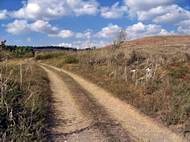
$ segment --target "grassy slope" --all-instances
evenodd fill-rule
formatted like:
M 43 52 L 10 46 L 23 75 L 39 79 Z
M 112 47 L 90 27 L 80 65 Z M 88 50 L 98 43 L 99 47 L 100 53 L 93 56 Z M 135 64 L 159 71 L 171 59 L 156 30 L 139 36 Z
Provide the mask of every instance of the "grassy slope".
M 131 46 L 131 42 L 118 49 L 113 49 L 109 48 L 92 51 L 87 51 L 75 53 L 67 52 L 58 57 L 54 56 L 46 60 L 47 63 L 60 67 L 62 67 L 78 74 L 79 74 L 111 92 L 116 96 L 126 101 L 139 109 L 146 114 L 162 122 L 166 125 L 185 134 L 190 130 L 190 83 L 190 52 L 188 42 L 189 37 L 179 44 L 187 44 L 185 45 L 177 45 L 178 38 L 176 36 L 173 43 L 173 37 L 168 37 L 166 45 L 160 44 L 154 44 L 154 38 L 148 38 L 149 41 L 142 44 L 144 41 L 139 44 L 136 44 L 137 41 L 133 42 L 134 45 Z M 146 69 L 149 67 L 152 71 L 151 78 L 146 79 Z M 136 74 L 132 73 L 132 70 L 136 70 Z M 159 39 L 159 43 L 163 43 L 164 42 Z M 181 36 L 178 40 L 182 41 Z M 49 55 L 53 53 L 45 53 Z M 43 52 L 40 56 L 43 56 Z M 52 54 L 58 54 L 57 52 Z
M 0 82 L 1 93 L 0 102 L 0 141 L 47 141 L 46 137 L 47 119 L 49 104 L 50 99 L 49 98 L 51 91 L 50 92 L 49 82 L 47 78 L 46 74 L 43 70 L 36 66 L 32 64 L 25 64 L 21 66 L 13 64 L 0 63 L 0 75 L 1 73 Z

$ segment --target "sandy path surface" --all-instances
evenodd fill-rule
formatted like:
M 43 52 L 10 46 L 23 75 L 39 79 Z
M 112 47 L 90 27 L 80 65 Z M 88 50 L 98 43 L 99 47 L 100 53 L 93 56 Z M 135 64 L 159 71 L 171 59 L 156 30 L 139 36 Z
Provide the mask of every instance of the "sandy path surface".
M 185 140 L 180 136 L 172 132 L 168 129 L 160 124 L 158 124 L 150 118 L 144 115 L 130 105 L 129 105 L 125 102 L 120 100 L 109 93 L 103 89 L 77 75 L 62 69 L 47 65 L 50 67 L 58 71 L 61 71 L 69 75 L 85 89 L 92 94 L 99 104 L 101 104 L 111 116 L 121 124 L 129 133 L 139 139 L 138 140 L 138 141 L 149 142 L 183 142 L 187 141 Z
M 47 73 L 50 80 L 50 84 L 53 94 L 53 110 L 55 113 L 55 119 L 56 117 L 55 123 L 51 129 L 52 133 L 52 141 L 57 142 L 103 142 L 105 141 L 102 135 L 98 130 L 91 128 L 90 129 L 91 124 L 91 120 L 83 115 L 80 111 L 78 106 L 76 105 L 75 101 L 72 96 L 70 90 L 69 90 L 64 82 L 59 75 L 52 71 L 44 67 L 42 67 Z

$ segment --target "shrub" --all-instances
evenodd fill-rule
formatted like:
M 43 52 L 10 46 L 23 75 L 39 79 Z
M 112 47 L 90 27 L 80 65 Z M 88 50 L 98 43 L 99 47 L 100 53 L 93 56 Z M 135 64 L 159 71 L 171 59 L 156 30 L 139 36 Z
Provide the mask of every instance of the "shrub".
M 35 58 L 37 60 L 44 60 L 54 58 L 61 56 L 64 56 L 65 53 L 63 52 L 41 52 L 37 54 Z
M 64 58 L 64 62 L 68 64 L 75 64 L 79 62 L 79 60 L 75 57 L 71 55 L 66 56 Z
M 139 54 L 141 53 L 138 53 L 133 50 L 130 56 L 130 57 L 127 62 L 128 66 L 137 62 L 139 63 L 143 62 L 146 58 L 141 55 Z
M 32 57 L 33 56 L 32 51 L 33 50 L 29 47 L 16 47 L 16 49 L 12 51 L 15 56 L 18 57 Z

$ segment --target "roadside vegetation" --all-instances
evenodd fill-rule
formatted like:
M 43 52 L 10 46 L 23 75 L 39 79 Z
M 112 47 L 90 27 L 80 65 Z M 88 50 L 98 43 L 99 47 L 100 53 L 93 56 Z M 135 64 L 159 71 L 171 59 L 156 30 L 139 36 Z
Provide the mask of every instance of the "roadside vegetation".
M 189 50 L 183 49 L 185 47 L 180 47 L 160 45 L 150 46 L 146 45 L 138 46 L 131 46 L 131 45 L 122 43 L 119 48 L 107 48 L 87 51 L 69 52 L 64 52 L 64 54 L 58 57 L 55 56 L 43 61 L 49 64 L 69 70 L 82 76 L 88 79 L 111 92 L 116 96 L 139 109 L 142 112 L 165 124 L 173 130 L 187 135 L 190 131 L 190 59 L 190 54 Z M 71 59 L 75 62 L 68 62 L 64 59 L 67 58 Z M 41 53 L 40 55 L 37 56 L 43 56 Z M 56 55 L 58 53 L 52 53 Z
M 56 51 L 50 52 L 46 51 L 48 52 L 40 52 L 36 55 L 35 59 L 38 60 L 44 60 L 48 59 L 57 58 L 61 56 L 64 56 L 65 54 L 65 52 L 60 51 Z
M 53 61 L 55 65 L 59 67 L 62 67 L 62 65 L 67 64 L 78 64 L 79 62 L 79 58 L 72 55 L 72 53 L 76 52 L 74 51 L 75 52 L 65 51 L 58 51 L 50 52 L 46 51 L 48 52 L 40 52 L 37 54 L 36 55 L 35 59 L 38 60 L 44 61 L 51 60 L 52 63 Z
M 35 65 L 30 63 L 26 64 L 15 64 L 10 63 L 11 61 L 5 62 L 0 62 L 0 141 L 4 142 L 9 141 L 16 142 L 43 141 L 47 141 L 47 135 L 46 137 L 47 132 L 48 122 L 48 113 L 50 106 L 49 107 L 50 97 L 50 93 L 51 93 L 48 80 L 46 74 L 42 69 Z
M 33 57 L 33 52 L 32 48 L 28 47 L 17 47 L 13 50 L 11 50 L 11 52 L 13 56 L 14 57 L 19 58 L 21 58 L 26 57 L 24 58 L 29 57 Z
M 7 40 L 3 41 L 2 41 L 0 45 L 0 61 L 9 60 L 7 59 L 22 58 L 30 58 L 34 56 L 34 52 L 32 48 L 30 47 L 13 46 L 9 46 L 5 45 L 6 41 Z
M 26 58 L 30 58 L 34 56 L 32 49 L 27 47 L 18 47 L 13 50 L 3 50 L 1 51 L 0 49 L 0 61 L 2 61 L 10 59 Z

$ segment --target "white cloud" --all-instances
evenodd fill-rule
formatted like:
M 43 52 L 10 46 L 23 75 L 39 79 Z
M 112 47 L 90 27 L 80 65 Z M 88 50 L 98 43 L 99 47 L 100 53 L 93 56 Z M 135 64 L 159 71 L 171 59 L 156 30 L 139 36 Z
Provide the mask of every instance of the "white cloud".
M 83 32 L 76 33 L 76 38 L 79 39 L 91 39 L 92 37 L 93 32 L 92 34 L 93 31 L 89 29 Z
M 58 29 L 58 28 L 51 25 L 46 21 L 40 20 L 35 21 L 34 23 L 30 24 L 30 28 L 32 31 L 44 33 L 48 33 L 49 35 L 53 34 L 57 34 L 59 30 Z
M 173 3 L 174 2 L 176 1 L 174 0 L 125 0 L 126 5 L 128 6 L 130 10 L 141 11 L 148 10 L 152 8 L 154 8 L 160 6 L 168 5 Z
M 7 18 L 8 14 L 7 10 L 0 10 L 0 20 L 6 19 Z
M 39 19 L 47 20 L 59 17 L 61 17 L 72 14 L 79 16 L 80 15 L 95 15 L 98 11 L 99 3 L 94 0 L 52 0 L 28 0 L 27 3 L 24 4 L 22 8 L 16 11 L 12 12 L 12 16 L 17 18 L 32 19 L 36 20 Z
M 178 22 L 186 19 L 190 19 L 190 12 L 182 8 L 177 5 L 173 5 L 165 7 L 162 8 L 164 12 L 164 14 L 163 15 L 159 15 L 156 17 L 155 17 L 153 21 L 156 23 L 164 23 L 173 24 L 178 23 Z
M 8 24 L 6 27 L 7 32 L 11 33 L 12 34 L 19 34 L 29 32 L 35 32 L 44 33 L 48 35 L 49 36 L 51 36 L 63 38 L 68 38 L 73 36 L 75 34 L 72 31 L 68 30 L 61 30 L 58 28 L 53 26 L 46 21 L 40 20 L 38 20 L 32 23 L 29 23 L 25 20 L 16 20 L 13 22 Z
M 63 38 L 68 38 L 73 36 L 74 34 L 72 31 L 68 30 L 61 30 L 58 34 L 54 34 L 57 36 Z
M 12 16 L 16 18 L 32 19 L 36 19 L 38 18 L 38 19 L 42 18 L 42 16 L 46 17 L 45 13 L 42 9 L 44 9 L 45 5 L 44 6 L 42 2 L 41 4 L 39 0 L 39 2 L 35 2 L 35 0 L 34 1 L 30 0 L 28 2 L 28 3 L 23 6 L 24 7 L 16 11 L 12 12 Z M 47 12 L 48 14 L 48 9 Z
M 119 2 L 117 2 L 110 7 L 102 7 L 101 10 L 101 16 L 108 19 L 114 19 L 123 17 L 126 13 L 127 15 L 128 10 L 127 6 L 119 6 Z
M 181 22 L 178 24 L 178 26 L 177 31 L 182 34 L 188 34 L 189 36 L 190 32 L 190 20 L 186 20 Z
M 139 23 L 132 25 L 128 27 L 127 28 L 126 30 L 128 38 L 130 39 L 134 39 L 139 38 L 146 36 L 160 35 L 164 35 L 173 34 L 169 32 L 165 29 L 164 29 L 159 25 L 154 24 L 150 24 L 146 25 L 140 22 Z
M 143 11 L 137 12 L 138 18 L 139 20 L 144 21 L 151 20 L 156 23 L 160 23 L 164 24 L 162 23 L 174 24 L 178 22 L 186 19 L 190 19 L 190 12 L 182 8 L 177 5 L 171 5 L 167 6 L 161 6 L 154 8 L 153 8 L 148 11 Z
M 145 25 L 142 23 L 140 22 L 138 23 L 128 27 L 128 30 L 134 32 L 144 32 L 145 30 Z
M 6 27 L 7 32 L 11 33 L 12 34 L 20 34 L 26 32 L 28 32 L 30 29 L 28 24 L 26 20 L 16 20 L 13 22 L 8 24 Z
M 111 25 L 109 25 L 106 27 L 102 28 L 102 30 L 97 33 L 96 36 L 96 37 L 101 38 L 111 38 L 115 37 L 122 28 L 117 25 L 109 24 Z
M 93 0 L 84 1 L 82 0 L 67 0 L 67 2 L 69 6 L 70 7 L 71 7 L 73 11 L 77 16 L 82 15 L 94 15 L 98 13 L 98 11 L 99 3 L 97 1 Z
M 187 10 L 174 3 L 175 3 L 175 0 L 161 0 L 157 1 L 149 0 L 125 0 L 125 4 L 129 7 L 129 15 L 133 17 L 136 16 L 139 21 L 146 21 L 150 23 L 153 22 L 157 24 L 176 24 L 180 21 L 190 19 L 190 11 Z
M 153 8 L 147 11 L 137 11 L 138 19 L 138 20 L 143 21 L 144 21 L 148 20 L 153 19 L 158 16 L 160 16 L 166 13 L 166 9 L 163 8 L 165 7 L 159 6 L 154 8 Z

